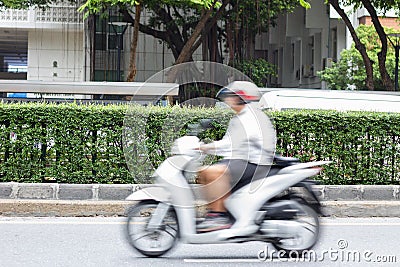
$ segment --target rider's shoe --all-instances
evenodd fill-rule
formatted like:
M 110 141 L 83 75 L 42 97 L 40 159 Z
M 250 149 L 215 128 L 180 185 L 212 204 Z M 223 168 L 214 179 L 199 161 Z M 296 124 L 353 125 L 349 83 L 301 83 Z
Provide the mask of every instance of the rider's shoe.
M 197 231 L 201 233 L 225 229 L 230 228 L 232 225 L 231 221 L 228 215 L 223 213 L 214 213 L 212 212 L 207 214 L 205 218 L 201 223 L 197 224 Z

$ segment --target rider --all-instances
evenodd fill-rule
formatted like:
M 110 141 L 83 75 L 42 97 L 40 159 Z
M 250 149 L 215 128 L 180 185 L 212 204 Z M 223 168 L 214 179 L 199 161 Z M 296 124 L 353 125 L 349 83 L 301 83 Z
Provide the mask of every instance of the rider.
M 199 150 L 209 153 L 214 153 L 219 155 L 224 154 L 224 159 L 217 163 L 202 169 L 199 173 L 199 180 L 204 186 L 205 196 L 209 199 L 208 209 L 209 211 L 204 221 L 197 225 L 198 232 L 205 232 L 229 228 L 231 224 L 230 218 L 224 205 L 224 200 L 229 196 L 231 191 L 234 191 L 256 179 L 263 178 L 268 174 L 273 158 L 276 140 L 273 126 L 267 115 L 250 102 L 254 102 L 260 100 L 260 92 L 257 86 L 251 82 L 243 81 L 235 81 L 219 91 L 217 97 L 230 107 L 237 114 L 230 120 L 226 134 L 222 139 L 211 143 L 202 145 Z

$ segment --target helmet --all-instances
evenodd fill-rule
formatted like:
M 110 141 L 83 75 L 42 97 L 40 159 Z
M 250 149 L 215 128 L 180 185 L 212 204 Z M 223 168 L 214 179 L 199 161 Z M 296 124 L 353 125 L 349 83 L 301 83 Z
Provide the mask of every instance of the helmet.
M 261 98 L 261 94 L 258 88 L 254 83 L 247 81 L 234 81 L 223 88 L 217 93 L 216 97 L 220 99 L 231 96 L 237 96 L 241 98 L 244 103 L 252 102 L 253 101 L 257 101 Z

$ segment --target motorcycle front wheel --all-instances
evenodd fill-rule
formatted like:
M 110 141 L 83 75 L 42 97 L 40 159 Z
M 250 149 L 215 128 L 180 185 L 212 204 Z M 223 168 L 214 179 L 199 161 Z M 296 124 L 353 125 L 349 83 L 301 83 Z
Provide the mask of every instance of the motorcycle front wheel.
M 176 243 L 179 233 L 177 217 L 174 209 L 170 208 L 162 221 L 161 225 L 155 229 L 148 227 L 149 222 L 155 211 L 159 203 L 159 202 L 150 200 L 148 201 L 141 201 L 135 205 L 127 209 L 126 216 L 127 214 L 127 221 L 125 230 L 125 234 L 129 244 L 137 251 L 146 256 L 151 257 L 157 257 L 163 255 L 171 249 Z
M 296 235 L 290 238 L 285 238 L 279 239 L 272 243 L 274 247 L 278 249 L 285 256 L 302 255 L 303 252 L 309 250 L 315 245 L 318 240 L 320 231 L 320 227 L 319 218 L 317 212 L 306 203 L 302 202 L 304 203 L 299 203 L 299 209 L 296 214 L 291 220 L 299 224 L 300 226 L 300 231 L 298 231 Z

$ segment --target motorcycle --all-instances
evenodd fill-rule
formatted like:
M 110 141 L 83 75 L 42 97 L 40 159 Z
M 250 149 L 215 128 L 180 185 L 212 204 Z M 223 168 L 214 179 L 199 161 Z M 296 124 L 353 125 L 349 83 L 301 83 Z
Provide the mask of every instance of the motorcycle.
M 190 184 L 194 174 L 206 156 L 197 149 L 201 143 L 197 135 L 189 135 L 176 139 L 172 148 L 173 155 L 165 160 L 157 169 L 154 174 L 155 184 L 133 193 L 125 199 L 137 203 L 127 209 L 127 222 L 125 228 L 125 234 L 129 243 L 135 250 L 148 257 L 157 257 L 163 255 L 176 245 L 177 241 L 190 244 L 205 244 L 238 243 L 254 241 L 269 242 L 280 251 L 288 254 L 292 252 L 300 253 L 313 247 L 317 242 L 320 230 L 319 215 L 321 215 L 321 205 L 312 187 L 316 183 L 309 178 L 320 173 L 322 165 L 330 163 L 329 161 L 321 161 L 302 163 L 297 158 L 276 156 L 268 176 L 246 185 L 233 192 L 224 203 L 233 220 L 231 228 L 216 231 L 197 233 L 196 228 L 197 219 L 196 194 L 196 187 Z M 209 122 L 202 121 L 203 129 L 209 127 Z

